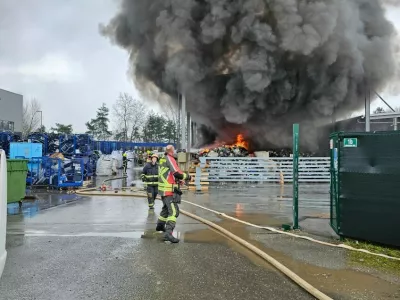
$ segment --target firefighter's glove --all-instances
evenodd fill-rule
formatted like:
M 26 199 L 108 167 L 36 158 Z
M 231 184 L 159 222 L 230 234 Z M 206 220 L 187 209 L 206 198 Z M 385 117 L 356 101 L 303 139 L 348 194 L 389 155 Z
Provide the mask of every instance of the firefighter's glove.
M 185 174 L 184 179 L 186 181 L 190 181 L 191 179 L 191 177 L 188 173 L 188 172 L 183 173 Z
M 175 187 L 174 188 L 174 194 L 177 194 L 181 196 L 183 194 L 181 190 L 179 188 Z
M 181 199 L 182 191 L 176 187 L 174 189 L 173 199 L 172 202 L 175 203 L 179 204 L 181 203 Z

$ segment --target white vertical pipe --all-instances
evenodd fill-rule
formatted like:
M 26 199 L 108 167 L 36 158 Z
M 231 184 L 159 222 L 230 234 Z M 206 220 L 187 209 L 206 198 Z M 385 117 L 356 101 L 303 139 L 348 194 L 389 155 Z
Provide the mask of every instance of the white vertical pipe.
M 182 98 L 181 105 L 181 125 L 180 123 L 181 129 L 181 149 L 185 149 L 186 145 L 186 106 L 186 98 L 184 94 L 182 94 L 181 100 Z
M 190 112 L 187 112 L 187 123 L 186 127 L 187 131 L 187 148 L 186 148 L 188 152 L 190 151 L 192 142 L 191 143 L 192 139 L 191 123 L 191 119 Z

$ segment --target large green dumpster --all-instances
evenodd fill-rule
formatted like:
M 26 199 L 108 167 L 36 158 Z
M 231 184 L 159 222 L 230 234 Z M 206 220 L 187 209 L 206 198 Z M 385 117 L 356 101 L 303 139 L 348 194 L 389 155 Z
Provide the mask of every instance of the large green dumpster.
M 25 197 L 26 184 L 26 180 L 28 169 L 28 160 L 20 159 L 8 159 L 7 162 L 7 203 L 17 202 Z
M 400 247 L 400 235 L 398 231 L 400 223 L 400 131 L 391 131 L 387 132 L 363 132 L 359 133 L 349 132 L 340 132 L 330 135 L 331 161 L 331 225 L 338 235 L 351 238 Z

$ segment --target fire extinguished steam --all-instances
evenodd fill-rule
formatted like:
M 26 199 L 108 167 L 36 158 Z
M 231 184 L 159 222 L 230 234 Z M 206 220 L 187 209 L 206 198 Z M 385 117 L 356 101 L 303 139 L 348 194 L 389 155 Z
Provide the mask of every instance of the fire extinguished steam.
M 261 146 L 277 146 L 284 147 L 290 145 L 292 123 L 300 121 L 303 132 L 301 140 L 308 146 L 314 144 L 315 127 L 363 107 L 366 86 L 374 90 L 381 90 L 396 73 L 393 49 L 395 31 L 391 23 L 386 20 L 384 9 L 380 0 L 122 0 L 118 14 L 101 31 L 115 43 L 128 51 L 130 55 L 130 70 L 138 88 L 144 93 L 155 88 L 175 99 L 178 92 L 186 95 L 188 109 L 196 121 L 207 126 L 208 130 L 203 130 L 204 137 L 210 136 L 226 140 L 230 138 L 234 139 L 238 133 L 243 133 L 245 138 Z

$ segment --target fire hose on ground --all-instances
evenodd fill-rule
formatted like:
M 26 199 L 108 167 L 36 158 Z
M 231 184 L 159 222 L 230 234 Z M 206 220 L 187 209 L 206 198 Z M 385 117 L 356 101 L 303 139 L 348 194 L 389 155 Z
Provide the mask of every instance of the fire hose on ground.
M 181 209 L 180 210 L 181 213 L 196 220 L 209 226 L 215 229 L 224 235 L 232 239 L 256 254 L 268 262 L 310 294 L 318 299 L 323 300 L 333 300 L 331 298 L 320 291 L 307 282 L 292 271 L 276 260 L 269 255 L 241 238 L 218 225 L 210 221 Z M 96 195 L 111 196 L 122 196 L 139 197 L 143 198 L 148 197 L 143 193 L 127 193 L 103 192 L 99 193 L 97 192 L 98 188 L 91 188 L 87 189 L 78 190 L 76 193 L 80 195 L 85 195 L 90 196 Z M 183 200 L 181 201 L 183 202 L 191 204 L 193 203 Z M 161 200 L 158 196 L 156 200 Z
M 310 294 L 318 299 L 322 300 L 333 299 L 331 298 L 314 287 L 278 261 L 269 255 L 253 245 L 229 231 L 214 223 L 196 215 L 181 209 L 180 212 L 185 215 L 209 226 L 215 229 L 222 234 L 237 242 L 262 258 L 272 265 L 298 285 Z M 225 214 L 194 203 L 186 200 L 180 200 L 183 202 L 211 212 L 215 214 L 234 221 L 256 228 L 263 229 L 297 238 L 299 238 L 327 246 L 347 249 L 348 250 L 357 251 L 390 259 L 400 260 L 400 258 L 392 257 L 384 254 L 374 253 L 364 249 L 358 249 L 342 244 L 333 244 L 321 241 L 308 237 L 299 235 L 269 227 L 261 226 L 238 219 Z M 100 196 L 125 196 L 145 198 L 148 196 L 147 195 L 138 190 L 133 190 L 133 188 L 123 188 L 130 190 L 130 193 L 118 193 L 107 191 L 98 192 L 99 187 L 95 188 L 91 188 L 78 190 L 76 194 L 91 196 L 95 195 Z M 104 180 L 102 186 L 105 182 L 109 181 L 126 178 L 126 176 Z M 156 200 L 160 200 L 159 196 Z
M 275 259 L 266 253 L 236 235 L 216 224 L 203 218 L 188 212 L 184 210 L 180 210 L 181 213 L 185 215 L 211 227 L 215 229 L 222 234 L 232 239 L 256 254 L 268 262 L 289 278 L 298 285 L 310 294 L 320 300 L 324 300 L 333 299 L 328 296 L 320 291 L 300 277 Z M 85 195 L 99 195 L 98 188 L 92 188 L 88 189 L 78 190 L 76 194 Z M 117 196 L 125 195 L 129 196 L 126 192 L 125 194 L 119 193 L 106 192 L 108 191 L 100 193 L 100 195 Z M 145 193 L 135 193 L 129 195 L 135 197 L 146 197 Z M 183 200 L 186 203 L 192 203 L 187 201 Z M 110 180 L 115 180 L 118 178 L 114 178 Z M 160 200 L 159 198 L 156 199 Z
M 341 248 L 348 250 L 360 252 L 388 259 L 396 260 L 400 261 L 400 258 L 394 257 L 379 253 L 371 252 L 365 249 L 361 249 L 352 247 L 344 244 L 334 244 L 322 241 L 306 236 L 304 236 L 288 232 L 271 227 L 266 226 L 262 226 L 247 222 L 233 217 L 221 212 L 211 209 L 189 201 L 181 199 L 182 203 L 183 202 L 200 208 L 211 212 L 219 216 L 250 226 L 255 228 L 262 229 L 281 234 L 310 241 L 316 243 L 323 245 L 332 247 Z M 135 193 L 140 191 L 133 191 L 133 193 L 120 193 L 116 194 L 113 192 L 91 193 L 89 192 L 93 191 L 97 191 L 97 188 L 90 188 L 88 189 L 82 189 L 77 191 L 76 193 L 82 195 L 87 195 L 94 196 L 92 195 L 103 196 L 119 196 L 142 197 L 147 197 L 145 194 Z M 120 178 L 114 178 L 110 180 L 105 180 L 108 181 L 124 178 L 126 177 L 122 177 Z M 124 188 L 127 189 L 132 189 L 130 188 Z M 159 196 L 157 199 L 160 200 Z

